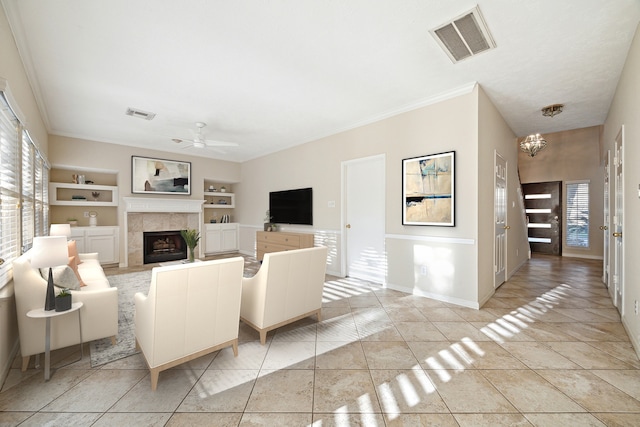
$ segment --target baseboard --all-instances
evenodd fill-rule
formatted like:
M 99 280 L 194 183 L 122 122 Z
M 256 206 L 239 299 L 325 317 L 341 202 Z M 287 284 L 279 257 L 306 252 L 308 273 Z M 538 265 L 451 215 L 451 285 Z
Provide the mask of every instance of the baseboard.
M 479 309 L 480 305 L 476 302 L 453 297 L 449 297 L 419 290 L 404 287 L 396 285 L 389 283 L 385 286 L 390 289 L 414 295 L 425 297 L 439 301 L 453 304 L 468 308 Z
M 640 358 L 640 344 L 639 337 L 635 336 L 630 332 L 631 328 L 628 327 L 626 319 L 623 317 L 621 320 L 624 328 L 628 336 L 635 351 L 637 357 Z
M 509 272 L 508 273 L 507 277 L 507 281 L 524 265 L 529 261 L 529 259 L 525 259 L 521 261 L 521 263 L 516 266 L 516 268 Z
M 567 254 L 563 253 L 562 255 L 563 257 L 572 258 L 587 259 L 594 260 L 598 260 L 602 261 L 603 260 L 603 256 L 591 255 L 585 255 L 573 253 Z
M 5 382 L 12 365 L 18 353 L 19 349 L 19 338 L 16 338 L 14 344 L 10 353 L 10 357 L 7 360 L 5 366 L 2 366 L 0 373 L 0 390 Z

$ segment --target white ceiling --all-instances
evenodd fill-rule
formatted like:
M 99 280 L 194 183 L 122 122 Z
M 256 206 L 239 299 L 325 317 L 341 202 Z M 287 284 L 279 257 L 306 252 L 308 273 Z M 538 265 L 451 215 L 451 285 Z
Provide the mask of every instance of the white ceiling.
M 640 19 L 640 1 L 634 0 L 492 0 L 142 0 L 2 0 L 49 133 L 93 140 L 242 162 L 423 105 L 473 82 L 479 82 L 518 136 L 594 126 L 604 122 L 634 33 Z M 428 31 L 478 6 L 498 47 L 454 65 Z M 239 143 L 239 147 L 218 149 L 181 148 L 171 138 L 192 138 L 195 121 L 206 122 L 205 138 Z M 553 103 L 565 103 L 565 112 L 553 118 L 543 117 L 539 109 Z M 158 114 L 152 122 L 124 115 L 129 106 Z

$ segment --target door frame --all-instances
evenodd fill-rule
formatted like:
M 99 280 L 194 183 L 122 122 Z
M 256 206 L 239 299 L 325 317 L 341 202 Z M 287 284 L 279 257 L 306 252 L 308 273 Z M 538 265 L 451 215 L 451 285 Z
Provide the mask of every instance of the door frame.
M 611 150 L 607 150 L 605 154 L 605 164 L 603 193 L 603 223 L 600 227 L 600 229 L 603 233 L 603 269 L 602 280 L 606 287 L 610 288 L 610 236 L 609 229 L 611 228 L 610 219 L 610 205 L 611 183 L 610 175 L 611 171 Z
M 494 289 L 496 289 L 507 280 L 507 268 L 508 234 L 509 227 L 508 224 L 508 161 L 496 150 L 494 150 L 494 259 Z M 504 190 L 501 196 L 498 195 L 497 177 L 500 172 L 504 175 Z M 501 258 L 502 274 L 500 274 L 498 262 L 498 258 Z M 504 164 L 504 169 L 499 172 L 499 161 L 500 165 Z M 499 212 L 499 203 L 502 203 L 502 212 Z M 500 238 L 498 238 L 499 233 L 499 229 L 503 229 Z M 504 216 L 499 219 L 499 215 Z
M 365 157 L 342 161 L 341 166 L 341 238 L 340 246 L 341 250 L 341 275 L 346 278 L 349 273 L 348 263 L 349 261 L 348 253 L 349 247 L 349 242 L 347 224 L 348 224 L 347 211 L 348 204 L 347 195 L 348 184 L 347 179 L 348 175 L 347 170 L 349 166 L 358 163 L 381 160 L 382 164 L 383 184 L 380 190 L 383 198 L 382 204 L 385 208 L 381 214 L 383 218 L 383 224 L 386 224 L 386 154 L 379 154 Z M 386 225 L 383 225 L 383 229 L 377 232 L 380 236 L 383 249 L 385 245 L 385 239 Z M 386 273 L 381 283 L 386 286 Z
M 624 305 L 625 288 L 624 275 L 624 239 L 622 235 L 624 219 L 623 217 L 624 207 L 624 141 L 625 137 L 624 126 L 623 124 L 614 141 L 615 152 L 614 157 L 614 209 L 613 222 L 611 231 L 613 239 L 614 248 L 612 261 L 613 267 L 613 302 L 622 317 L 625 314 Z M 620 233 L 620 236 L 615 236 L 614 233 Z

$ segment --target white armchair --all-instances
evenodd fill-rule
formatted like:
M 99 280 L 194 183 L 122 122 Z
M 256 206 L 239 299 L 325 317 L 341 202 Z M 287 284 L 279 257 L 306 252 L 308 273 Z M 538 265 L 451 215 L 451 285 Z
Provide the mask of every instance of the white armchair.
M 265 254 L 262 265 L 255 277 L 243 279 L 242 291 L 241 320 L 256 330 L 260 333 L 260 340 L 263 346 L 266 342 L 267 332 L 298 320 L 316 314 L 319 322 L 321 318 L 322 297 L 325 277 L 327 254 L 327 247 L 317 247 Z
M 238 338 L 240 303 L 244 261 L 242 257 L 233 258 L 153 268 L 150 287 L 147 296 L 141 293 L 135 294 L 135 329 L 136 345 L 142 352 L 150 371 L 152 391 L 156 389 L 160 372 L 225 347 L 232 346 L 236 357 L 238 353 Z

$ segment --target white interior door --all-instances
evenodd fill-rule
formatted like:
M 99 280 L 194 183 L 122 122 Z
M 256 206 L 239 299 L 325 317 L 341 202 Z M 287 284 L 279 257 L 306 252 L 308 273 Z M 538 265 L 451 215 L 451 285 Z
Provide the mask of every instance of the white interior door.
M 494 214 L 495 222 L 494 226 L 495 230 L 494 249 L 494 270 L 495 274 L 494 283 L 494 288 L 498 288 L 506 279 L 506 264 L 507 242 L 506 234 L 509 227 L 507 223 L 507 161 L 495 150 L 494 171 Z
M 602 280 L 608 289 L 609 287 L 609 264 L 610 236 L 609 232 L 610 212 L 610 182 L 611 152 L 609 149 L 606 154 L 605 163 L 603 206 L 603 225 L 599 226 L 603 233 L 603 271 Z
M 615 167 L 614 171 L 615 181 L 615 199 L 612 238 L 613 236 L 614 254 L 613 264 L 614 268 L 614 304 L 622 316 L 624 313 L 624 288 L 623 265 L 623 253 L 624 249 L 623 240 L 623 212 L 624 200 L 623 196 L 624 192 L 623 157 L 624 133 L 624 125 L 615 140 L 615 156 L 614 161 Z
M 386 283 L 386 277 L 387 267 L 384 236 L 385 232 L 385 156 L 376 156 L 343 162 L 343 196 L 344 240 L 343 251 L 345 255 L 346 276 L 367 280 L 382 284 Z

